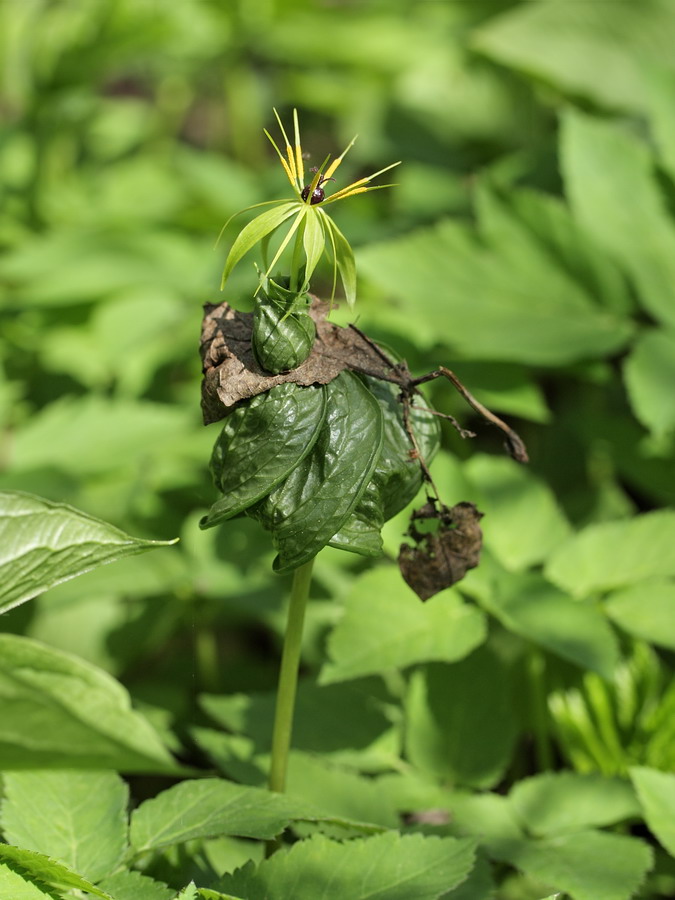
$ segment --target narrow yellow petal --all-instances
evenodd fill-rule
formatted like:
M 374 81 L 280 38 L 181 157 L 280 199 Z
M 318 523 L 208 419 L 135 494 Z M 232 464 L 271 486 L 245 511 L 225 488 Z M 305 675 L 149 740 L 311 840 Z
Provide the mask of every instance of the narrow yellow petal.
M 295 187 L 299 184 L 298 180 L 294 154 L 280 117 L 275 107 L 273 110 L 283 136 L 287 155 L 289 161 L 293 179 L 295 179 Z
M 298 120 L 297 109 L 294 109 L 293 113 L 294 121 L 295 148 L 296 162 L 296 166 L 298 178 L 300 184 L 304 183 L 304 162 L 302 156 L 302 152 Z
M 339 157 L 336 158 L 324 174 L 324 178 L 327 179 L 332 176 L 339 166 L 342 160 L 354 144 L 358 136 L 357 134 L 351 141 Z
M 400 164 L 400 160 L 366 177 L 360 179 L 341 189 L 330 196 L 325 202 L 341 199 L 355 192 L 355 189 L 360 188 L 361 185 L 365 185 L 378 176 Z
M 265 128 L 264 132 L 272 144 L 278 155 L 281 163 L 293 188 L 297 191 L 297 185 L 289 166 L 277 145 L 272 137 Z
M 336 200 L 340 200 L 353 195 L 370 190 L 369 188 L 364 186 L 360 187 L 356 187 L 350 186 L 350 188 L 346 188 L 336 194 L 332 195 L 323 202 L 326 203 Z

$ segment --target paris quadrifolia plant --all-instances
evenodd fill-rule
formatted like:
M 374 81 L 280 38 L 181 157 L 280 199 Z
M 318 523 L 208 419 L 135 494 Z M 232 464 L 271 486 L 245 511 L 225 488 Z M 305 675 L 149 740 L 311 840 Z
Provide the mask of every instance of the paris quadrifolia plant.
M 414 380 L 404 363 L 390 356 L 353 325 L 345 328 L 327 322 L 339 278 L 350 308 L 356 300 L 356 270 L 352 248 L 329 214 L 330 204 L 389 185 L 370 185 L 371 181 L 399 164 L 394 163 L 329 194 L 329 188 L 354 139 L 338 157 L 306 171 L 297 112 L 293 113 L 293 146 L 276 111 L 284 149 L 266 131 L 293 190 L 293 199 L 265 201 L 247 209 L 270 206 L 242 228 L 227 254 L 222 283 L 224 288 L 235 265 L 259 243 L 263 262 L 258 271 L 253 314 L 237 312 L 226 303 L 207 308 L 202 334 L 204 421 L 225 420 L 210 461 L 213 478 L 222 495 L 200 523 L 206 529 L 241 515 L 252 517 L 270 532 L 277 553 L 274 570 L 293 577 L 278 689 L 269 782 L 271 790 L 284 791 L 305 612 L 314 558 L 326 545 L 372 558 L 382 554 L 382 524 L 409 504 L 425 484 L 428 500 L 415 514 L 399 559 L 402 575 L 423 600 L 457 581 L 478 562 L 481 538 L 478 510 L 466 502 L 449 509 L 440 502 L 428 466 L 440 444 L 437 413 L 426 404 L 418 386 L 436 377 L 447 377 L 476 411 L 505 433 L 510 454 L 524 462 L 527 455 L 518 435 L 474 399 L 451 371 L 444 368 Z M 325 255 L 332 267 L 332 288 L 328 302 L 310 294 L 310 280 Z M 270 240 L 281 230 L 283 235 L 270 260 Z M 287 259 L 285 272 L 276 270 Z M 454 423 L 464 437 L 471 435 Z

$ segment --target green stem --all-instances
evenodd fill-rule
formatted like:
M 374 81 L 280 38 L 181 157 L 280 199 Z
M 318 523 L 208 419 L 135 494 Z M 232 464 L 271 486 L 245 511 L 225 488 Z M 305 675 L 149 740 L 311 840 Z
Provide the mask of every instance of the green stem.
M 285 788 L 286 776 L 291 737 L 301 649 L 304 619 L 312 573 L 313 559 L 294 571 L 278 685 L 275 718 L 273 730 L 269 783 L 270 791 L 283 792 Z

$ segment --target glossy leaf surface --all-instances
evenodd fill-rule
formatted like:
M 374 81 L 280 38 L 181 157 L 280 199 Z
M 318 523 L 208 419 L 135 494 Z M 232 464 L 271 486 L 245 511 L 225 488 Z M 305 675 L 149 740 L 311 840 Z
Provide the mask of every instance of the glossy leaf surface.
M 275 374 L 295 369 L 305 361 L 312 349 L 316 333 L 315 323 L 308 313 L 312 301 L 307 293 L 296 294 L 270 280 L 257 297 L 253 320 L 252 343 L 256 358 L 265 371 Z
M 277 386 L 234 410 L 227 418 L 213 451 L 210 466 L 216 485 L 224 496 L 214 504 L 200 527 L 210 527 L 235 515 L 267 495 L 286 478 L 289 474 L 312 449 L 319 435 L 325 418 L 326 394 L 323 387 L 301 387 L 290 383 Z
M 54 586 L 105 563 L 167 545 L 175 542 L 150 541 L 133 538 L 113 526 L 62 503 L 55 503 L 30 494 L 18 492 L 0 492 L 0 612 L 6 611 Z
M 340 529 L 359 501 L 377 464 L 383 440 L 383 422 L 379 405 L 357 376 L 345 371 L 325 388 L 327 395 L 326 418 L 312 450 L 291 473 L 287 479 L 264 500 L 250 511 L 270 531 L 279 554 L 275 563 L 275 570 L 282 573 L 290 571 L 312 558 Z

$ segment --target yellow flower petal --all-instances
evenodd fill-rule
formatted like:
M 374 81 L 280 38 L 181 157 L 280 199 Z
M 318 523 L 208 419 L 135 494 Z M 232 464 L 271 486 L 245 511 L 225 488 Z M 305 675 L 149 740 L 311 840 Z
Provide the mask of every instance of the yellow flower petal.
M 299 186 L 298 174 L 295 159 L 294 153 L 278 113 L 275 107 L 273 110 L 283 136 L 285 142 L 285 146 L 292 176 L 295 181 L 294 186 L 297 187 Z
M 339 157 L 336 158 L 324 174 L 324 180 L 326 180 L 332 176 L 339 166 L 341 162 L 351 148 L 354 144 L 358 136 L 357 134 L 351 141 Z
M 288 164 L 274 140 L 268 131 L 264 128 L 264 132 L 272 144 L 278 155 L 281 163 L 293 188 L 297 191 L 297 185 L 290 168 L 289 168 Z
M 304 181 L 304 162 L 302 156 L 302 152 L 299 129 L 297 110 L 296 108 L 293 112 L 294 122 L 295 148 L 296 162 L 296 167 L 298 176 L 298 180 L 301 185 Z

